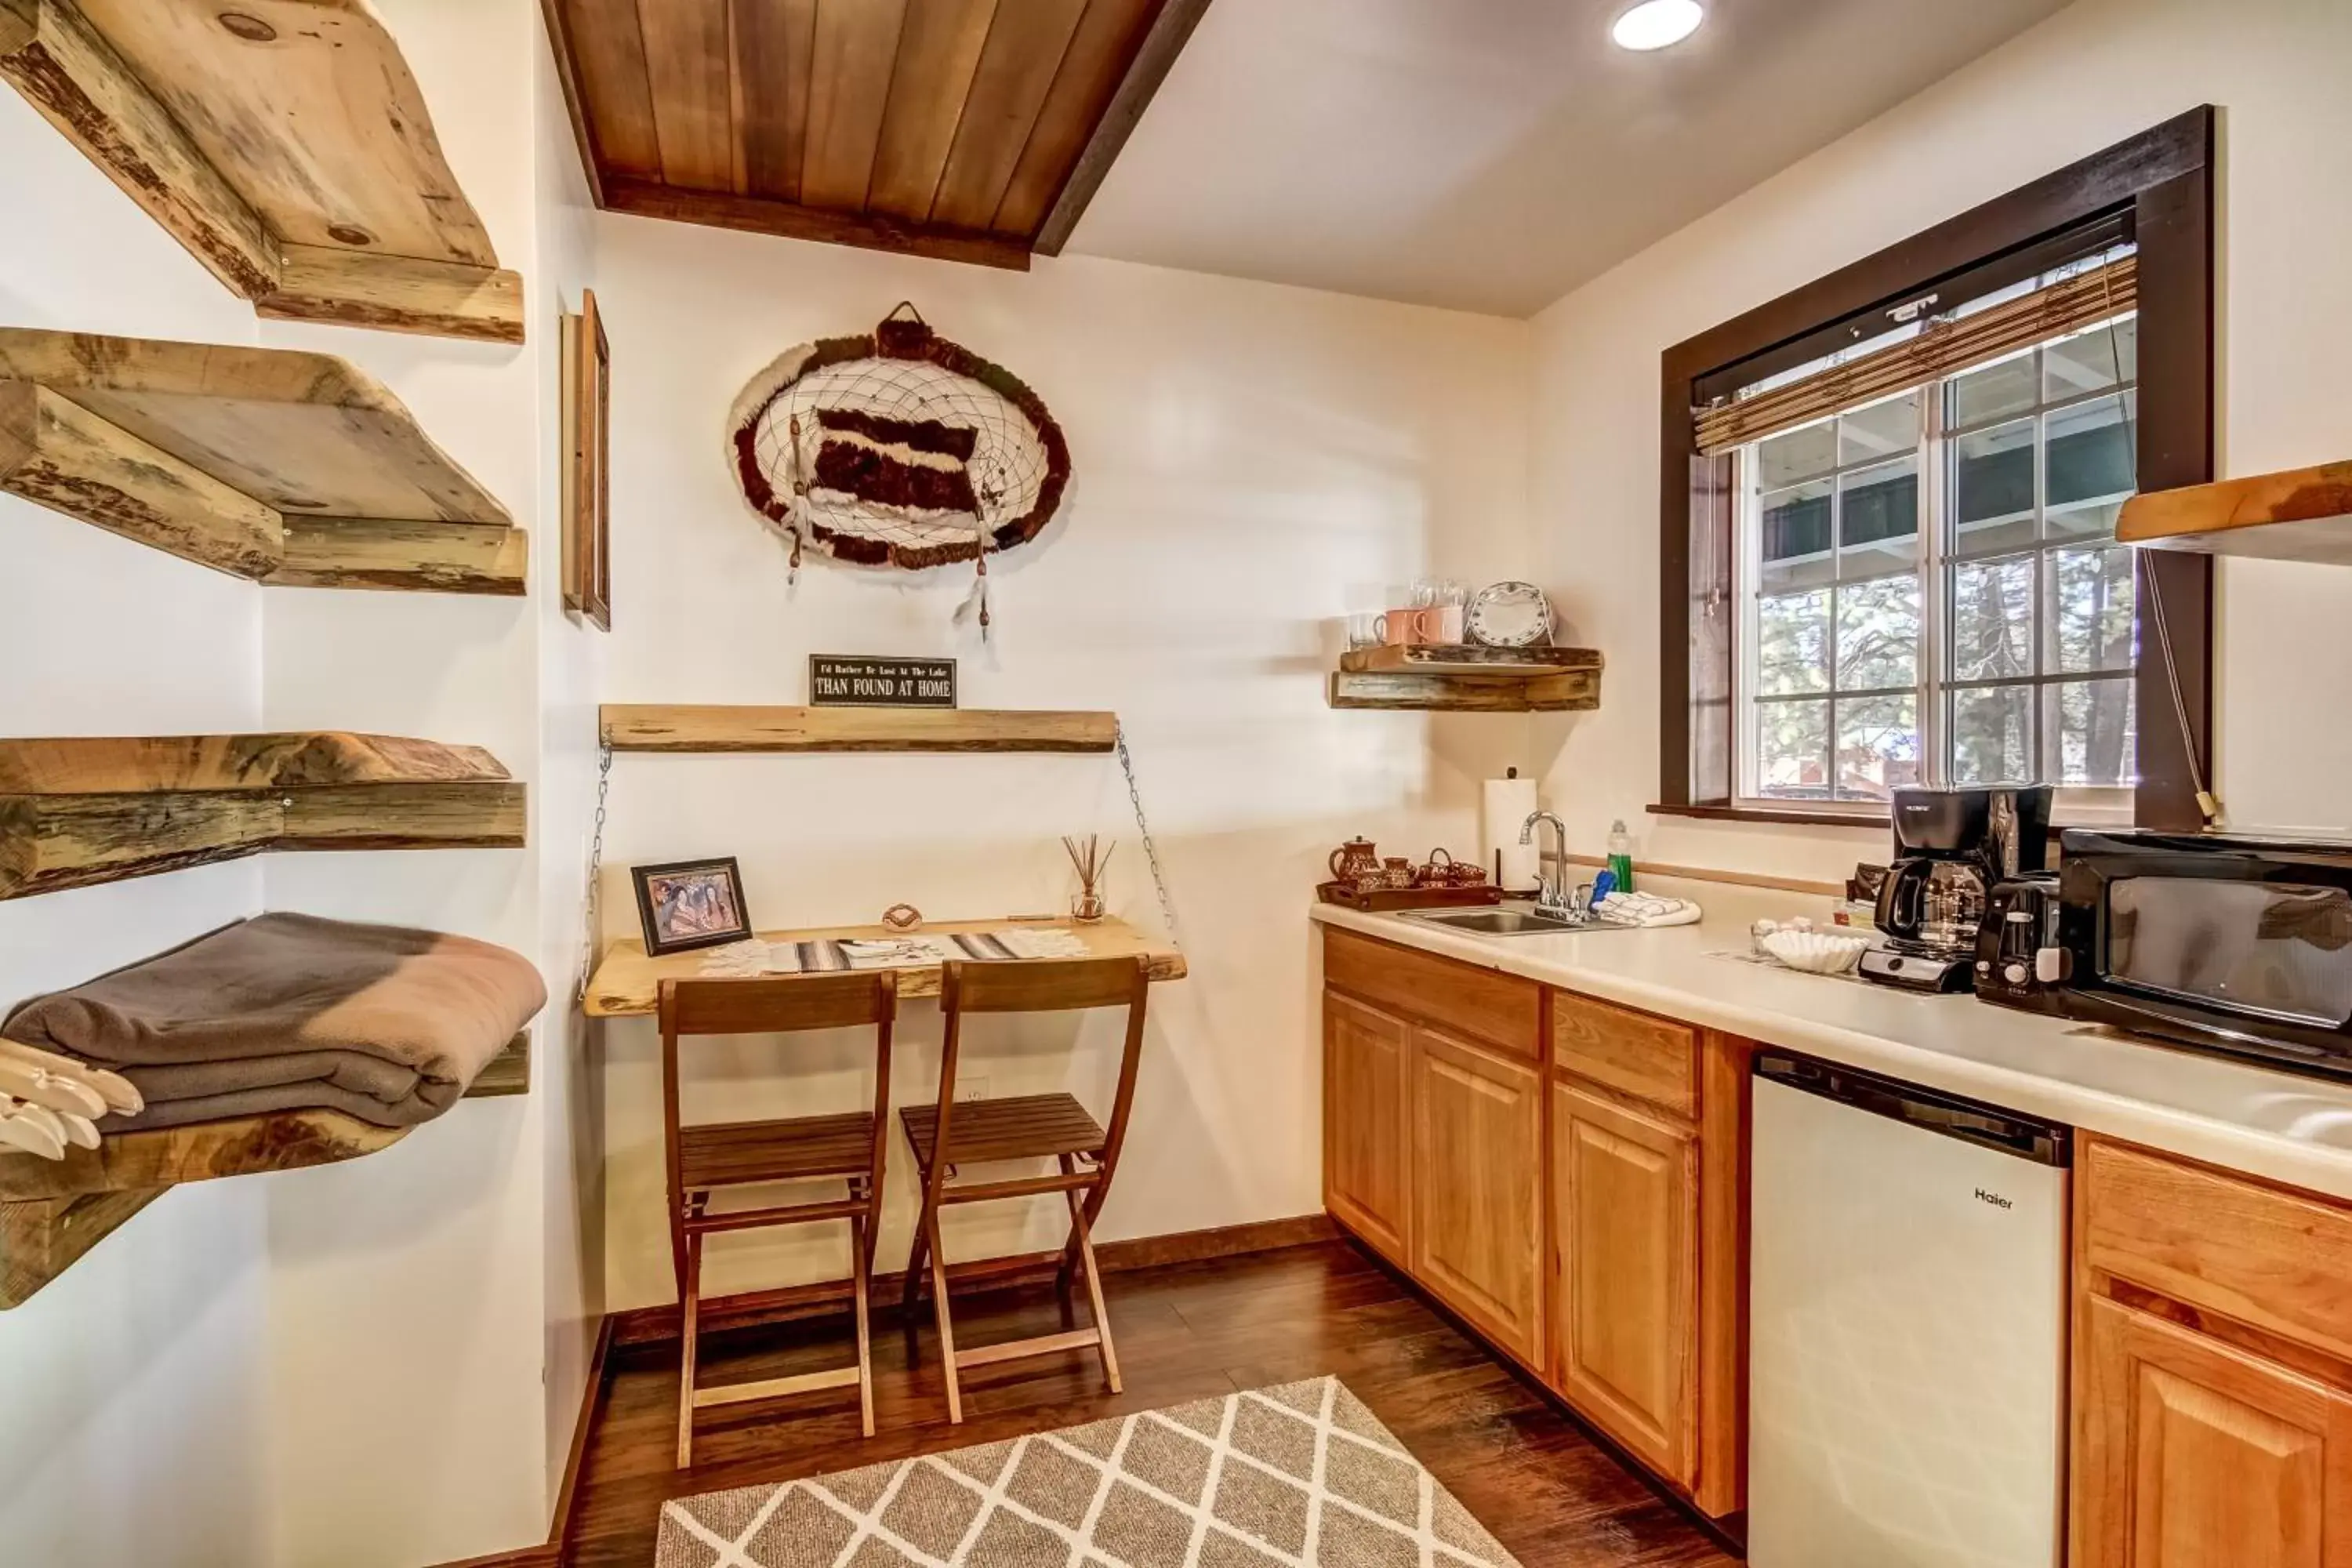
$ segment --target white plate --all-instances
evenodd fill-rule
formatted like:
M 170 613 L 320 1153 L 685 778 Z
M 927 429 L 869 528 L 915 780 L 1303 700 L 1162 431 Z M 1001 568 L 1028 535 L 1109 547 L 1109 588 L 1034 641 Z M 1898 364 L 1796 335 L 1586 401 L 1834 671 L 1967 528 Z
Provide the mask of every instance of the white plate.
M 1481 590 L 1471 602 L 1465 626 L 1471 641 L 1489 647 L 1521 647 L 1549 643 L 1554 627 L 1550 605 L 1540 589 L 1529 583 L 1506 580 Z

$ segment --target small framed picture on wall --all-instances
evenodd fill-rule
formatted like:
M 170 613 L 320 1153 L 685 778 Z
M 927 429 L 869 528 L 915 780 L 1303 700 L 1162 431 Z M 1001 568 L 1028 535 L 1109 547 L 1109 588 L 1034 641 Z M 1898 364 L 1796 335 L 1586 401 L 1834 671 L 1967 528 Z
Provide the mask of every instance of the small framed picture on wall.
M 752 934 L 735 858 L 632 868 L 632 874 L 647 954 L 658 956 L 744 940 Z
M 562 589 L 564 607 L 604 630 L 611 630 L 610 493 L 609 476 L 610 349 L 593 291 L 583 289 L 581 313 L 563 317 L 562 341 L 565 451 L 562 468 Z

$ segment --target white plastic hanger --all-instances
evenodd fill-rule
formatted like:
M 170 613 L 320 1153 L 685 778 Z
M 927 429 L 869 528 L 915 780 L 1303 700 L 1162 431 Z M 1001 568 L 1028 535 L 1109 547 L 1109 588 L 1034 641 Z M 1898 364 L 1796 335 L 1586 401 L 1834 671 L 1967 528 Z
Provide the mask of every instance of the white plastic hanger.
M 8 1058 L 0 1058 L 0 1091 L 16 1100 L 54 1110 L 69 1111 L 93 1120 L 109 1113 L 107 1100 L 85 1078 Z
M 143 1097 L 129 1080 L 118 1073 L 15 1040 L 0 1037 L 0 1061 L 8 1061 L 80 1080 L 95 1090 L 103 1101 L 106 1110 L 121 1115 L 133 1115 L 143 1110 Z
M 54 1121 L 55 1113 L 39 1107 L 29 1107 L 11 1101 L 0 1112 L 0 1144 L 22 1150 L 47 1159 L 63 1159 L 66 1144 L 62 1124 L 52 1126 L 29 1113 L 41 1110 Z

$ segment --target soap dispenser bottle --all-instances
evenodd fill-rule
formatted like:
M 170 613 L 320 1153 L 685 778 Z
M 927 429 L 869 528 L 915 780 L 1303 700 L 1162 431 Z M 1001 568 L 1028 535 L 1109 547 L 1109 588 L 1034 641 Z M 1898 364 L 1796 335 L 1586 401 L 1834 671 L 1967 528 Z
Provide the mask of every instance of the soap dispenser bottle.
M 1633 892 L 1634 886 L 1632 856 L 1632 839 L 1624 820 L 1619 819 L 1613 822 L 1607 842 L 1608 855 L 1607 865 L 1615 891 Z

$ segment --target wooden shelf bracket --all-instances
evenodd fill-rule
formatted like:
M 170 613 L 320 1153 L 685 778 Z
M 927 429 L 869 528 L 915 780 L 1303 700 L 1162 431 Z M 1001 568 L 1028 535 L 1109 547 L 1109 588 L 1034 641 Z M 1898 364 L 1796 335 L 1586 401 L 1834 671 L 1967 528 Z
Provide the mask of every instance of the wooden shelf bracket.
M 206 864 L 272 850 L 516 847 L 525 843 L 525 791 L 487 751 L 413 740 L 330 732 L 172 738 L 0 740 L 0 899 L 11 899 Z
M 0 73 L 90 160 L 228 287 L 268 316 L 516 343 L 524 341 L 523 292 L 517 274 L 499 268 L 487 231 L 449 170 L 413 72 L 366 0 L 238 0 L 234 8 L 192 0 L 0 0 Z

